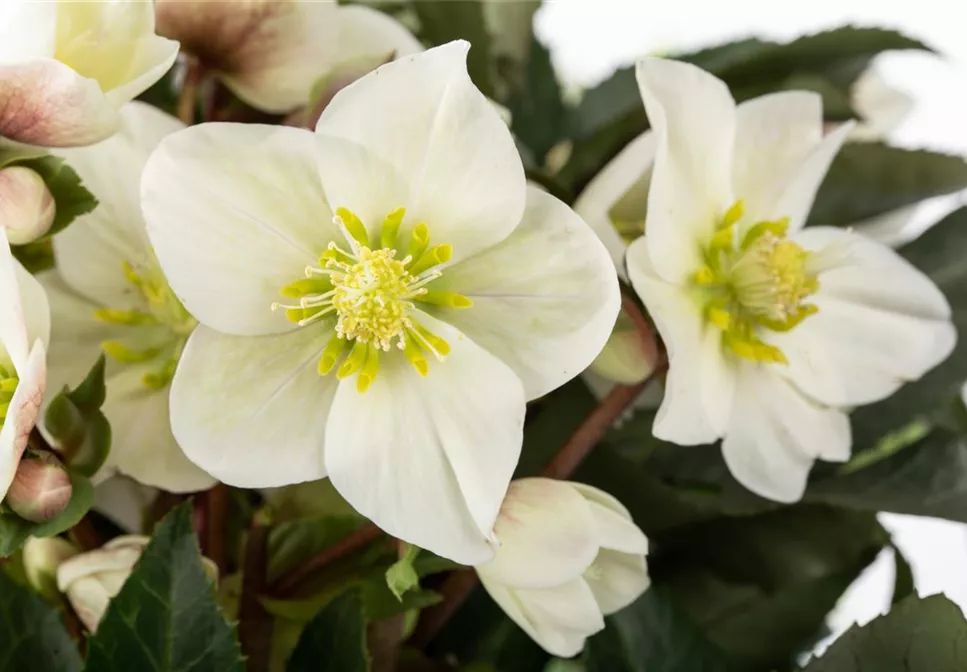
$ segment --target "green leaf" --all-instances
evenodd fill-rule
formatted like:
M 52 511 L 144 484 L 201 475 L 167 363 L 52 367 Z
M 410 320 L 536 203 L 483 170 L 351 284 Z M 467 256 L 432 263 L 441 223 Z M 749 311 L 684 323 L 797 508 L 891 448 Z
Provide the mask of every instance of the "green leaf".
M 467 60 L 468 71 L 473 82 L 486 96 L 493 98 L 495 94 L 493 78 L 492 38 L 488 32 L 482 4 L 478 1 L 423 0 L 411 4 L 421 24 L 419 36 L 433 45 L 441 45 L 456 39 L 465 39 L 472 45 Z
M 72 392 L 66 388 L 51 401 L 45 415 L 45 424 L 70 470 L 92 477 L 106 461 L 110 450 L 112 434 L 110 425 L 106 417 L 100 410 L 106 398 L 105 371 L 105 358 L 102 354 L 83 381 Z
M 355 592 L 347 592 L 319 612 L 306 627 L 287 666 L 287 672 L 366 672 L 370 669 L 366 643 L 366 626 L 361 599 Z
M 18 164 L 32 169 L 43 178 L 55 202 L 56 208 L 54 220 L 47 236 L 52 236 L 64 229 L 77 218 L 94 210 L 98 202 L 92 193 L 85 188 L 76 172 L 68 166 L 63 158 L 51 156 L 45 156 L 18 162 Z
M 892 548 L 894 553 L 895 567 L 895 573 L 894 588 L 892 598 L 892 604 L 895 605 L 910 596 L 915 595 L 915 584 L 911 566 L 905 557 L 897 546 L 893 543 Z
M 872 142 L 868 143 L 847 143 L 835 158 L 819 191 L 809 218 L 809 224 L 829 226 L 850 226 L 872 217 L 908 206 L 929 198 L 959 192 L 967 187 L 967 163 L 961 157 L 920 150 L 907 150 Z
M 967 621 L 959 608 L 946 597 L 937 595 L 921 599 L 914 594 L 894 606 L 891 612 L 874 620 L 862 627 L 854 626 L 835 641 L 823 656 L 809 663 L 802 672 L 961 672 L 967 668 Z
M 88 670 L 99 672 L 142 670 L 155 670 L 159 672 L 243 672 L 244 666 L 234 627 L 228 624 L 217 606 L 213 582 L 204 569 L 192 525 L 191 504 L 182 504 L 164 518 L 131 575 L 110 605 L 96 633 L 88 640 Z
M 525 144 L 539 164 L 543 165 L 549 151 L 568 136 L 569 113 L 563 102 L 561 89 L 547 48 L 534 37 L 529 50 L 529 57 L 518 81 L 509 75 L 510 91 L 507 101 L 507 106 L 511 113 L 511 130 L 518 139 Z
M 105 381 L 106 359 L 105 355 L 101 354 L 97 361 L 80 384 L 67 395 L 82 413 L 91 413 L 100 409 L 106 400 L 106 386 Z
M 93 504 L 93 488 L 90 482 L 84 475 L 71 471 L 70 476 L 72 487 L 71 499 L 63 512 L 52 520 L 39 524 L 24 520 L 9 510 L 0 509 L 0 557 L 7 557 L 21 548 L 29 536 L 42 537 L 49 537 L 58 535 L 76 525 L 90 509 Z
M 46 672 L 79 672 L 82 667 L 82 660 L 76 646 L 69 635 L 60 612 L 47 604 L 27 588 L 17 583 L 0 570 L 0 646 L 0 672 L 26 672 L 34 670 Z
M 659 586 L 653 586 L 631 605 L 614 615 L 607 617 L 605 629 L 588 640 L 584 652 L 583 659 L 587 672 L 725 672 L 729 669 L 722 655 L 702 635 L 692 622 L 677 610 L 669 593 Z
M 422 549 L 406 543 L 405 551 L 400 559 L 391 566 L 385 574 L 387 586 L 396 598 L 401 601 L 405 593 L 419 587 L 419 577 L 413 563 Z

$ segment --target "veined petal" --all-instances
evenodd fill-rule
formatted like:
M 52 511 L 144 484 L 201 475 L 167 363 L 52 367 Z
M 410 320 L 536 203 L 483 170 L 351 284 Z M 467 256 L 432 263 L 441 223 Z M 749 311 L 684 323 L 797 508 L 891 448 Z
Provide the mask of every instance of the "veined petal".
M 401 357 L 386 357 L 369 389 L 360 395 L 352 378 L 339 384 L 326 434 L 325 463 L 334 486 L 356 510 L 396 537 L 463 564 L 480 564 L 492 558 L 492 529 L 520 453 L 525 407 L 523 385 L 510 368 L 468 338 L 428 316 L 420 314 L 418 322 L 451 344 L 451 352 L 443 363 L 432 362 L 428 376 L 422 377 Z
M 715 226 L 734 200 L 731 179 L 736 122 L 735 104 L 726 84 L 692 64 L 647 57 L 638 63 L 636 71 L 639 86 L 651 126 L 656 134 L 657 148 L 648 202 L 647 223 L 648 239 L 655 268 L 659 276 L 670 282 L 678 282 L 700 265 L 699 243 L 704 241 L 714 232 Z
M 295 326 L 270 308 L 280 297 L 280 289 L 303 275 L 307 265 L 316 265 L 328 242 L 342 238 L 335 226 L 318 178 L 313 135 L 306 130 L 258 125 L 212 123 L 188 128 L 165 138 L 146 164 L 142 180 L 142 205 L 151 241 L 171 286 L 189 311 L 203 324 L 229 334 L 256 335 L 289 331 Z
M 616 230 L 612 217 L 612 208 L 634 188 L 640 188 L 643 193 L 642 208 L 638 216 L 644 222 L 647 208 L 647 198 L 656 149 L 656 136 L 650 130 L 635 139 L 602 169 L 587 185 L 575 202 L 574 209 L 591 227 L 598 236 L 610 254 L 620 277 L 627 281 L 624 258 L 628 244 Z
M 106 97 L 95 80 L 83 77 L 61 62 L 51 59 L 37 59 L 19 64 L 0 65 L 0 136 L 19 142 L 50 147 L 64 147 L 88 145 L 109 137 L 121 123 L 116 108 Z
M 794 232 L 802 228 L 807 220 L 817 192 L 825 177 L 830 165 L 843 143 L 856 125 L 852 122 L 846 122 L 827 135 L 822 140 L 802 162 L 785 187 L 777 202 L 775 213 L 781 217 L 789 217 L 789 231 Z
M 640 238 L 630 246 L 627 258 L 629 275 L 635 290 L 642 299 L 662 338 L 667 350 L 669 365 L 664 398 L 655 420 L 654 432 L 657 437 L 684 445 L 711 443 L 724 433 L 735 393 L 733 368 L 722 352 L 720 335 L 715 329 L 707 327 L 699 305 L 686 289 L 669 284 L 660 278 L 653 266 L 646 238 Z
M 340 61 L 344 61 L 377 54 L 391 54 L 395 58 L 417 53 L 423 50 L 422 44 L 398 21 L 387 14 L 364 5 L 339 5 L 337 15 L 339 35 L 336 53 Z
M 107 379 L 107 399 L 102 409 L 112 426 L 112 448 L 103 470 L 115 470 L 141 483 L 176 493 L 196 492 L 210 487 L 217 481 L 188 459 L 172 435 L 169 407 L 169 393 L 167 389 L 155 390 L 147 388 L 142 381 L 145 374 L 153 370 L 151 366 L 129 366 Z
M 485 574 L 480 574 L 481 583 L 491 596 L 512 620 L 546 651 L 558 657 L 567 658 L 574 656 L 583 649 L 586 638 L 604 628 L 604 620 L 593 593 L 584 579 L 579 578 L 562 585 L 545 589 L 512 589 L 488 579 Z
M 384 65 L 339 92 L 322 114 L 316 129 L 319 134 L 338 136 L 364 146 L 397 169 L 398 173 L 409 179 L 411 199 L 406 210 L 414 222 L 425 221 L 437 239 L 453 245 L 454 263 L 504 239 L 519 223 L 525 204 L 525 183 L 522 165 L 510 132 L 491 103 L 473 86 L 466 69 L 467 42 L 457 41 Z
M 580 577 L 593 561 L 598 551 L 597 537 L 590 506 L 569 483 L 543 478 L 527 478 L 514 481 L 510 484 L 494 529 L 495 538 L 499 545 L 492 560 L 476 567 L 478 572 L 497 582 L 516 588 L 550 588 Z
M 782 377 L 766 367 L 749 364 L 740 368 L 730 426 L 722 445 L 723 455 L 731 473 L 742 485 L 759 495 L 781 502 L 794 502 L 801 499 L 813 461 L 818 458 L 841 461 L 848 459 L 851 440 L 849 420 L 844 412 L 820 406 L 803 395 Z
M 602 549 L 584 578 L 592 592 L 599 607 L 604 615 L 609 615 L 622 609 L 636 600 L 651 584 L 644 555 L 627 553 L 606 549 Z
M 0 65 L 19 63 L 38 58 L 48 58 L 53 56 L 56 25 L 57 2 L 36 2 L 29 0 L 8 0 L 0 4 Z
M 45 349 L 43 343 L 38 339 L 33 345 L 24 365 L 18 369 L 19 383 L 10 402 L 6 417 L 0 429 L 0 501 L 5 496 L 12 482 L 21 458 L 26 447 L 29 435 L 37 421 L 45 389 L 46 373 Z
M 648 539 L 633 522 L 630 512 L 612 495 L 592 486 L 570 481 L 569 486 L 575 489 L 583 496 L 590 508 L 593 516 L 598 545 L 604 548 L 631 554 L 645 554 L 648 550 Z
M 435 311 L 438 316 L 467 333 L 473 340 L 509 365 L 523 381 L 528 400 L 537 398 L 558 387 L 585 369 L 600 352 L 611 333 L 620 305 L 620 294 L 613 267 L 604 248 L 587 225 L 561 201 L 535 188 L 529 188 L 527 208 L 520 224 L 509 237 L 497 245 L 448 269 L 439 284 L 470 298 L 475 304 L 469 309 L 443 308 Z
M 805 160 L 821 141 L 823 130 L 822 99 L 817 93 L 803 91 L 790 91 L 769 94 L 738 105 L 733 177 L 734 194 L 744 201 L 746 222 L 768 221 L 784 217 L 789 213 L 779 213 L 776 208 L 790 180 L 797 174 Z
M 256 337 L 226 336 L 203 326 L 196 328 L 189 339 L 172 383 L 171 394 L 171 425 L 174 436 L 189 459 L 209 474 L 230 485 L 249 488 L 281 486 L 326 477 L 323 461 L 323 444 L 337 382 L 334 376 L 319 376 L 317 365 L 331 329 L 329 331 L 322 325 L 299 329 L 287 334 Z
M 59 151 L 100 202 L 91 213 L 82 216 L 52 240 L 58 269 L 68 285 L 91 300 L 105 306 L 125 306 L 131 303 L 131 286 L 123 272 L 123 263 L 129 263 L 136 267 L 156 265 L 141 210 L 140 195 L 141 174 L 149 156 L 162 139 L 185 127 L 180 121 L 146 104 L 135 102 L 122 109 L 122 125 L 117 134 L 96 146 Z
M 28 353 L 27 319 L 25 314 L 20 279 L 29 282 L 27 278 L 33 280 L 12 255 L 6 236 L 0 232 L 0 354 L 9 357 L 9 362 L 18 370 L 26 364 Z

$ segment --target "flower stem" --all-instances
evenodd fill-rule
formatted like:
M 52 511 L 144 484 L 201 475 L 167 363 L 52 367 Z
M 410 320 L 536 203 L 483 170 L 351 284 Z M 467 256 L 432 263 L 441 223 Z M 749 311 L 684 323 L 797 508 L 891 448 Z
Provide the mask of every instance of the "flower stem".
M 229 490 L 224 484 L 218 483 L 204 494 L 201 512 L 203 517 L 203 524 L 200 530 L 203 553 L 218 567 L 220 574 L 224 575 L 227 569 L 227 548 L 226 543 L 229 500 Z
M 292 595 L 301 585 L 303 581 L 319 570 L 333 562 L 361 549 L 377 539 L 384 533 L 372 523 L 368 523 L 343 539 L 314 556 L 270 587 L 270 592 L 274 597 L 283 598 Z
M 267 573 L 267 544 L 269 528 L 257 513 L 250 527 L 246 547 L 243 576 L 242 594 L 239 609 L 239 638 L 242 650 L 247 659 L 246 669 L 255 672 L 266 672 L 269 666 L 273 626 L 273 622 L 259 600 L 260 596 L 264 593 Z
M 177 114 L 179 119 L 187 125 L 194 124 L 196 109 L 199 86 L 203 78 L 204 72 L 202 65 L 198 60 L 190 57 L 187 61 L 185 74 L 177 104 Z

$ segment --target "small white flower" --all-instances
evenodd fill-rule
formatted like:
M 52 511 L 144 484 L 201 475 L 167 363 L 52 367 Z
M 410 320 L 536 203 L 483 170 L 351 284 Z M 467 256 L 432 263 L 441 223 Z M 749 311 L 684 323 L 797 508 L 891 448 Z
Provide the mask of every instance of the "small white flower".
M 204 124 L 166 138 L 149 160 L 142 183 L 142 203 L 153 243 L 173 288 L 201 325 L 190 338 L 172 387 L 172 427 L 189 458 L 228 484 L 244 487 L 269 487 L 328 477 L 350 504 L 394 536 L 468 565 L 491 556 L 488 537 L 520 452 L 525 401 L 543 395 L 579 373 L 599 351 L 612 327 L 620 298 L 608 255 L 587 225 L 559 200 L 527 186 L 513 139 L 494 108 L 472 84 L 466 70 L 467 42 L 456 42 L 385 65 L 340 92 L 324 112 L 316 131 L 254 125 Z
M 108 460 L 97 476 L 100 480 L 118 471 L 144 484 L 175 492 L 192 492 L 210 487 L 215 481 L 186 458 L 170 432 L 168 387 L 184 345 L 196 323 L 169 288 L 148 239 L 140 207 L 140 174 L 150 153 L 164 137 L 185 127 L 177 120 L 143 103 L 131 103 L 122 110 L 123 123 L 119 132 L 106 141 L 90 147 L 61 151 L 99 201 L 97 209 L 81 217 L 53 239 L 57 269 L 39 275 L 51 302 L 53 329 L 48 361 L 51 390 L 79 384 L 102 350 L 110 357 L 106 380 L 107 397 L 103 410 L 112 427 L 112 445 Z
M 637 65 L 638 81 L 655 135 L 656 153 L 648 196 L 645 235 L 631 244 L 627 254 L 628 275 L 652 316 L 667 347 L 670 364 L 665 396 L 654 425 L 655 436 L 682 444 L 708 443 L 724 437 L 723 456 L 735 477 L 754 492 L 783 502 L 800 499 L 814 459 L 846 461 L 851 449 L 848 409 L 884 398 L 908 381 L 916 380 L 948 355 L 957 339 L 946 300 L 930 280 L 888 248 L 843 229 L 803 227 L 818 187 L 851 125 L 845 124 L 824 137 L 820 96 L 803 92 L 776 93 L 736 106 L 725 84 L 692 65 L 648 58 Z
M 511 619 L 548 652 L 561 657 L 571 657 L 583 649 L 586 638 L 605 627 L 603 617 L 624 608 L 644 592 L 650 583 L 645 560 L 648 544 L 644 535 L 632 521 L 629 513 L 613 496 L 591 486 L 542 478 L 529 478 L 511 482 L 494 530 L 500 546 L 492 560 L 475 568 L 484 587 Z
M 46 346 L 50 331 L 48 302 L 43 287 L 13 258 L 5 234 L 0 229 L 0 501 L 4 498 L 13 480 L 31 432 L 36 424 L 44 394 L 46 378 Z
M 204 67 L 212 71 L 240 98 L 254 107 L 269 112 L 284 113 L 306 104 L 316 81 L 353 63 L 370 62 L 369 69 L 396 56 L 408 55 L 422 50 L 422 45 L 395 19 L 379 11 L 360 5 L 339 5 L 335 2 L 307 2 L 299 0 L 220 0 L 156 0 L 158 33 L 181 42 L 183 50 L 197 58 Z
M 0 117 L 0 136 L 35 145 L 50 146 L 79 146 L 97 142 L 111 135 L 120 123 L 118 110 L 161 78 L 174 62 L 178 51 L 177 43 L 155 35 L 152 3 L 138 0 L 115 0 L 111 2 L 4 0 L 0 5 Z

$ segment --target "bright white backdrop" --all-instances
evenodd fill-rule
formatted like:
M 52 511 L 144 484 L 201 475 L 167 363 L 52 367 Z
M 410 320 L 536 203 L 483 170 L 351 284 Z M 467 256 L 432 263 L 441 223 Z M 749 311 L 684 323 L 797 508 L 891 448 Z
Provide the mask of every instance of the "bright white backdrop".
M 907 147 L 922 147 L 967 155 L 967 5 L 961 0 L 546 0 L 536 19 L 538 36 L 550 49 L 564 85 L 588 88 L 607 77 L 615 68 L 632 63 L 636 57 L 698 48 L 753 35 L 781 40 L 849 23 L 898 29 L 927 43 L 944 57 L 908 52 L 886 54 L 876 61 L 875 68 L 887 83 L 915 100 L 915 107 L 890 136 L 894 142 Z M 885 513 L 880 520 L 893 533 L 896 544 L 912 564 L 917 589 L 922 595 L 944 592 L 967 612 L 967 525 Z M 848 592 L 828 621 L 834 635 L 856 622 L 864 623 L 888 609 L 894 575 L 892 551 L 885 551 Z

